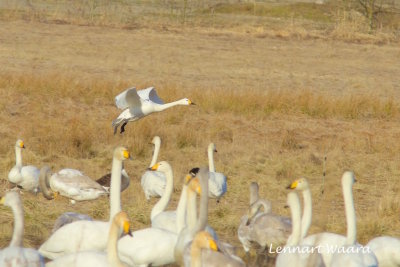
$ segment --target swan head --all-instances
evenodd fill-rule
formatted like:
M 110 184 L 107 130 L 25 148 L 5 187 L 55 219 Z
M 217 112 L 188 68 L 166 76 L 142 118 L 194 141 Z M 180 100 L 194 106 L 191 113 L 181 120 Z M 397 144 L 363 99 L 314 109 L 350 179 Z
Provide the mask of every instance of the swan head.
M 347 186 L 351 187 L 357 180 L 356 181 L 354 173 L 350 171 L 346 171 L 346 173 L 345 171 L 342 177 L 342 184 L 343 186 Z
M 210 249 L 214 251 L 218 251 L 218 247 L 216 242 L 209 233 L 205 231 L 202 231 L 197 234 L 196 235 L 193 241 L 193 242 L 197 247 L 206 249 Z
M 114 218 L 114 223 L 121 229 L 123 234 L 132 236 L 132 234 L 130 228 L 130 221 L 126 212 L 122 211 L 118 213 L 117 213 Z
M 161 144 L 161 140 L 159 136 L 154 136 L 151 143 L 155 145 L 157 144 L 160 145 Z
M 217 152 L 216 147 L 217 146 L 213 143 L 210 143 L 208 147 L 208 150 L 213 152 Z
M 164 172 L 164 173 L 170 171 L 172 171 L 172 167 L 171 166 L 168 162 L 164 161 L 163 161 L 156 163 L 156 164 L 149 168 L 149 170 L 153 171 L 157 171 Z
M 309 184 L 306 178 L 300 178 L 294 181 L 288 186 L 287 185 L 287 189 L 292 189 L 296 190 L 301 191 L 309 189 Z
M 12 206 L 21 205 L 21 200 L 19 195 L 20 194 L 14 191 L 10 191 L 6 193 L 5 196 L 1 197 L 0 202 L 0 204 L 7 206 L 12 207 Z
M 194 102 L 187 98 L 183 98 L 185 99 L 181 99 L 180 102 L 182 105 L 196 105 Z
M 24 149 L 25 148 L 23 140 L 19 139 L 19 141 L 18 139 L 15 146 L 18 148 L 23 148 Z
M 127 148 L 120 146 L 122 147 L 119 147 L 115 148 L 114 153 L 114 157 L 119 160 L 123 161 L 127 159 L 132 159 L 129 150 Z
M 199 179 L 200 178 L 195 177 L 191 177 L 188 183 L 188 188 L 191 190 L 195 192 L 199 195 L 201 195 L 202 191 L 201 189 L 201 185 Z

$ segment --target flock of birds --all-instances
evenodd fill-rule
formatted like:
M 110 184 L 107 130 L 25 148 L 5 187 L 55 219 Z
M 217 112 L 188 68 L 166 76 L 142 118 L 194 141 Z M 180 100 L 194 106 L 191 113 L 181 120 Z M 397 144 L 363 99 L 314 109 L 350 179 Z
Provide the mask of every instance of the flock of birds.
M 151 227 L 131 232 L 130 220 L 121 207 L 121 192 L 129 186 L 130 178 L 124 167 L 124 162 L 131 158 L 130 153 L 125 147 L 118 147 L 114 150 L 111 173 L 95 181 L 79 170 L 71 169 L 63 169 L 54 173 L 46 166 L 39 169 L 34 166 L 23 166 L 22 161 L 22 149 L 26 148 L 22 139 L 15 143 L 16 165 L 9 171 L 8 180 L 17 186 L 0 199 L 1 204 L 11 207 L 14 215 L 14 230 L 10 245 L 0 251 L 0 266 L 97 266 L 159 266 L 174 263 L 184 266 L 246 266 L 245 262 L 237 255 L 235 247 L 219 239 L 217 233 L 208 223 L 208 198 L 220 199 L 227 191 L 226 175 L 216 172 L 213 156 L 216 151 L 215 144 L 211 143 L 208 147 L 209 168 L 194 168 L 184 177 L 179 201 L 175 210 L 167 210 L 173 191 L 174 178 L 171 165 L 165 161 L 157 161 L 161 145 L 161 137 L 155 136 L 152 141 L 154 148 L 153 156 L 148 169 L 142 176 L 141 183 L 146 198 L 156 197 L 160 198 L 151 210 Z M 272 204 L 259 196 L 259 185 L 253 181 L 250 186 L 250 201 L 247 213 L 241 218 L 238 230 L 238 237 L 248 257 L 251 249 L 256 249 L 259 256 L 254 264 L 259 267 L 266 260 L 275 260 L 275 265 L 280 267 L 313 266 L 400 266 L 400 238 L 386 236 L 374 238 L 364 247 L 356 242 L 356 216 L 353 198 L 352 187 L 356 180 L 352 172 L 346 171 L 342 177 L 342 185 L 347 225 L 347 236 L 326 232 L 308 235 L 308 231 L 312 221 L 312 200 L 310 186 L 305 178 L 296 179 L 288 187 L 287 204 L 291 211 L 291 218 L 272 213 Z M 70 212 L 60 215 L 55 222 L 51 235 L 37 250 L 23 247 L 24 215 L 19 189 L 36 193 L 40 192 L 48 199 L 53 199 L 59 195 L 69 198 L 71 202 L 96 199 L 102 196 L 109 196 L 110 208 L 110 216 L 108 221 L 98 221 L 85 214 Z M 133 87 L 116 96 L 116 106 L 124 110 L 113 123 L 115 134 L 120 125 L 122 134 L 125 130 L 126 123 L 175 105 L 190 105 L 194 103 L 187 99 L 164 104 L 153 88 L 137 91 Z M 302 212 L 298 193 L 302 194 L 304 207 Z

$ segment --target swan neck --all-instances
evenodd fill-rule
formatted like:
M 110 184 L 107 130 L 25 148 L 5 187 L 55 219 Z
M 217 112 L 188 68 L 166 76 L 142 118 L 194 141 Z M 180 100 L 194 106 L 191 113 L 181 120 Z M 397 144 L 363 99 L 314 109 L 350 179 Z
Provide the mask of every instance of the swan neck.
M 176 101 L 164 104 L 157 105 L 153 108 L 157 111 L 162 111 L 166 109 L 170 108 L 177 105 L 185 105 L 186 101 L 185 103 L 181 100 L 177 100 L 179 101 Z
M 11 206 L 13 212 L 14 218 L 14 226 L 12 239 L 9 246 L 11 246 L 22 247 L 23 245 L 24 222 L 24 215 L 22 205 L 23 204 L 19 201 L 20 202 L 16 204 Z
M 22 167 L 22 150 L 21 148 L 16 146 L 15 148 L 16 160 L 16 166 L 18 167 Z
M 192 190 L 188 190 L 187 195 L 187 212 L 186 217 L 188 227 L 190 231 L 193 231 L 196 225 L 197 219 L 197 198 L 196 193 Z
M 303 215 L 301 221 L 301 238 L 305 238 L 305 237 L 307 234 L 311 224 L 312 220 L 312 198 L 311 191 L 308 187 L 307 189 L 303 191 L 303 200 L 304 204 L 303 211 Z
M 214 150 L 212 146 L 209 146 L 208 151 L 209 168 L 209 172 L 215 172 L 214 157 L 213 158 L 214 152 Z
M 121 201 L 120 197 L 121 185 L 121 181 L 122 161 L 114 157 L 113 159 L 112 166 L 111 176 L 110 189 L 110 222 L 114 217 L 115 215 L 121 211 Z
M 153 208 L 151 214 L 151 220 L 153 220 L 157 215 L 165 210 L 168 205 L 170 201 L 173 190 L 173 176 L 172 169 L 169 169 L 162 173 L 164 173 L 166 177 L 166 187 L 163 195 Z
M 177 229 L 177 233 L 181 233 L 179 232 L 184 228 L 185 224 L 185 213 L 187 205 L 187 194 L 188 189 L 187 185 L 184 185 L 182 189 L 182 190 L 179 202 L 178 203 L 177 210 L 176 208 L 177 219 L 176 223 L 177 223 L 176 227 Z
M 117 224 L 116 224 L 114 220 L 111 224 L 107 246 L 107 256 L 108 262 L 110 266 L 115 267 L 124 266 L 120 260 L 118 255 L 117 244 L 118 239 L 119 235 L 119 228 Z
M 154 166 L 157 162 L 157 159 L 159 154 L 160 148 L 160 144 L 159 142 L 155 142 L 154 147 L 154 149 L 152 159 L 149 167 L 150 167 Z
M 200 199 L 200 204 L 199 217 L 197 221 L 196 226 L 194 230 L 196 233 L 205 229 L 208 219 L 208 172 L 207 175 L 203 175 L 199 176 L 202 193 Z
M 250 202 L 249 204 L 251 205 L 256 202 L 259 198 L 259 190 L 258 186 L 252 186 L 250 189 Z
M 40 172 L 39 181 L 39 186 L 42 193 L 45 198 L 49 200 L 53 199 L 53 196 L 50 191 L 48 187 L 48 186 L 50 183 L 50 179 L 51 175 L 50 170 L 47 166 L 45 168 L 44 166 Z
M 346 243 L 347 245 L 351 245 L 355 244 L 356 240 L 356 217 L 354 204 L 352 188 L 352 184 L 344 184 L 343 187 L 343 192 L 345 208 L 346 215 L 347 231 L 347 236 Z
M 297 195 L 296 197 L 296 201 L 292 201 L 292 203 L 290 203 L 291 214 L 292 220 L 292 234 L 287 243 L 287 246 L 296 246 L 299 244 L 301 232 L 301 210 L 299 201 Z

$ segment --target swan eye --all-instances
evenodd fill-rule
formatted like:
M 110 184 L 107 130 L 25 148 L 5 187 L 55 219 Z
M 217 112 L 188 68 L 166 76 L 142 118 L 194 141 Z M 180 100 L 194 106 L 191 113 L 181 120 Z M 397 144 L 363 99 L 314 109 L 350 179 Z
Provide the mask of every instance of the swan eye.
M 130 154 L 129 151 L 125 150 L 123 152 L 123 156 L 125 159 L 129 159 L 130 158 Z

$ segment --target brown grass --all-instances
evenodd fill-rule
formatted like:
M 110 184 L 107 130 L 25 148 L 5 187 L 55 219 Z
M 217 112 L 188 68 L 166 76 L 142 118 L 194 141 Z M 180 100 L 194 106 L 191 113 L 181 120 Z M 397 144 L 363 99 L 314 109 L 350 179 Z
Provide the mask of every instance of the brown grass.
M 274 212 L 289 215 L 284 208 L 287 183 L 299 176 L 308 177 L 312 186 L 314 208 L 312 232 L 327 231 L 346 233 L 340 179 L 343 170 L 354 170 L 359 182 L 353 187 L 358 219 L 358 240 L 363 244 L 373 237 L 385 234 L 399 236 L 399 213 L 398 158 L 400 130 L 399 123 L 399 48 L 395 45 L 349 44 L 334 39 L 270 38 L 264 25 L 253 32 L 244 30 L 249 25 L 220 29 L 206 25 L 202 28 L 186 23 L 184 31 L 158 27 L 157 21 L 143 29 L 80 25 L 62 25 L 47 21 L 22 19 L 19 15 L 5 19 L 3 14 L 0 23 L 0 113 L 1 193 L 7 189 L 6 177 L 15 160 L 13 146 L 17 138 L 23 138 L 27 147 L 23 154 L 24 163 L 40 166 L 48 165 L 55 170 L 65 167 L 80 169 L 94 179 L 110 171 L 112 149 L 118 145 L 127 145 L 135 158 L 125 165 L 133 183 L 122 195 L 123 207 L 132 219 L 134 230 L 150 224 L 149 213 L 155 201 L 145 202 L 140 184 L 140 177 L 150 161 L 152 148 L 148 143 L 155 134 L 162 138 L 160 160 L 168 160 L 174 168 L 176 193 L 170 207 L 175 208 L 184 174 L 193 167 L 207 165 L 206 149 L 209 142 L 216 143 L 218 152 L 215 156 L 216 168 L 228 175 L 228 192 L 219 205 L 211 200 L 209 221 L 223 239 L 239 246 L 236 232 L 240 217 L 246 212 L 250 181 L 259 181 L 262 196 L 271 200 Z M 71 205 L 65 198 L 49 202 L 42 197 L 25 193 L 23 197 L 25 213 L 25 246 L 38 247 L 49 236 L 54 220 L 63 212 L 72 210 L 88 214 L 96 219 L 107 220 L 109 206 L 106 198 Z M 177 107 L 128 125 L 124 136 L 113 136 L 111 122 L 119 113 L 113 102 L 114 96 L 129 86 L 140 88 L 155 85 L 160 96 L 167 101 L 188 97 L 196 103 L 196 107 Z M 11 237 L 12 215 L 8 208 L 0 207 L 0 247 L 6 246 Z M 325 193 L 321 195 L 323 158 L 327 154 Z

